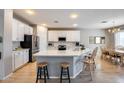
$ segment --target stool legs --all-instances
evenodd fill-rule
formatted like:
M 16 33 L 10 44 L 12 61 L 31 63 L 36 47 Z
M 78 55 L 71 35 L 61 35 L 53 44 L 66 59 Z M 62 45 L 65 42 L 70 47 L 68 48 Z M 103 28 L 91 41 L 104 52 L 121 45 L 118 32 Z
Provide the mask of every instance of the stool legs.
M 70 76 L 69 71 L 69 67 L 67 67 L 68 79 L 70 84 Z
M 61 74 L 60 79 L 60 83 L 62 83 L 62 77 L 63 71 L 63 67 L 61 67 Z
M 40 72 L 39 76 L 40 74 L 40 80 L 42 77 L 41 78 L 42 74 L 42 68 L 38 68 L 40 69 L 39 74 Z
M 48 67 L 46 65 L 46 67 L 47 79 L 49 79 Z
M 46 69 L 45 68 L 47 67 L 43 67 L 44 73 L 44 83 L 46 83 Z
M 44 83 L 46 83 L 46 78 L 50 79 L 49 78 L 49 75 L 47 66 L 43 67 L 38 67 L 37 72 L 36 83 L 38 83 L 38 80 L 41 79 L 42 79 L 42 73 L 43 71 L 44 79 Z
M 70 76 L 69 71 L 69 67 L 65 68 L 61 67 L 61 72 L 60 79 L 60 83 L 62 83 L 62 80 L 67 80 L 65 79 L 69 80 L 69 84 L 70 82 Z M 64 79 L 63 79 L 63 75 L 67 75 L 69 77 Z M 64 72 L 63 74 L 64 70 L 66 70 L 65 74 Z
M 37 69 L 37 75 L 36 82 L 37 84 L 40 74 L 39 76 L 40 72 L 40 68 Z

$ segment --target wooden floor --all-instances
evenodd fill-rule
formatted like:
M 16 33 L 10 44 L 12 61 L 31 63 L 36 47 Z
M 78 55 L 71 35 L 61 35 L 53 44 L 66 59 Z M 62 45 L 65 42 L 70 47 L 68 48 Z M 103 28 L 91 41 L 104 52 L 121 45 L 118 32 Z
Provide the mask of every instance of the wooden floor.
M 124 67 L 121 67 L 105 61 L 100 59 L 98 56 L 97 61 L 97 66 L 95 72 L 93 74 L 93 79 L 91 82 L 90 77 L 89 75 L 84 75 L 84 72 L 81 72 L 79 76 L 78 76 L 74 79 L 71 80 L 72 83 L 120 83 L 124 82 Z M 14 73 L 13 74 L 12 76 L 5 80 L 0 81 L 2 83 L 35 83 L 36 75 L 36 62 L 32 63 L 29 63 L 20 69 L 18 70 Z M 51 79 L 46 82 L 50 83 L 59 83 L 59 79 Z M 42 79 L 41 82 L 43 82 Z M 65 82 L 67 82 L 66 80 Z

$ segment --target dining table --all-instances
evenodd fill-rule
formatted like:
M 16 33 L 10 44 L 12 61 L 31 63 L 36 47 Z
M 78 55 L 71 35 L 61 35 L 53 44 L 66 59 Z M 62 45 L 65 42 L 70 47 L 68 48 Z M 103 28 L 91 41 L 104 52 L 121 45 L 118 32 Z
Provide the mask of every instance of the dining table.
M 124 66 L 124 61 L 123 63 L 124 55 L 124 50 L 114 49 L 115 52 L 119 54 L 120 58 L 120 65 L 123 66 Z

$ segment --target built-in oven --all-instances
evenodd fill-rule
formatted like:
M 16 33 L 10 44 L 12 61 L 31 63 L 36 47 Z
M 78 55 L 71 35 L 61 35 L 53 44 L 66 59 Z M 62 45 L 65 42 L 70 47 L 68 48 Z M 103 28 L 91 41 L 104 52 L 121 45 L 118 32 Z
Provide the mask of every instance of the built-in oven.
M 58 45 L 58 50 L 66 50 L 66 45 Z

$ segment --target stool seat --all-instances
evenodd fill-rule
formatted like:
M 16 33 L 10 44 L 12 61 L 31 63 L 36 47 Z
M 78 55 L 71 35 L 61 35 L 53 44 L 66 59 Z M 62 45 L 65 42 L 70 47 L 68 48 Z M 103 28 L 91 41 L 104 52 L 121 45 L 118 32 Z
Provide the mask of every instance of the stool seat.
M 62 62 L 61 65 L 61 67 L 65 68 L 69 67 L 70 64 L 66 62 Z
M 69 69 L 69 65 L 71 65 L 67 62 L 62 62 L 61 65 L 61 70 L 60 81 L 62 84 L 62 80 L 69 80 L 69 84 L 70 82 L 70 78 Z M 63 76 L 66 76 L 68 78 L 63 78 Z
M 37 73 L 36 84 L 40 78 L 41 80 L 42 74 L 43 72 L 44 77 L 44 81 L 46 84 L 46 78 L 49 79 L 48 66 L 47 68 L 48 62 L 41 62 L 37 64 Z
M 48 63 L 46 62 L 40 62 L 42 63 L 38 63 L 37 66 L 39 67 L 43 67 L 47 66 Z

